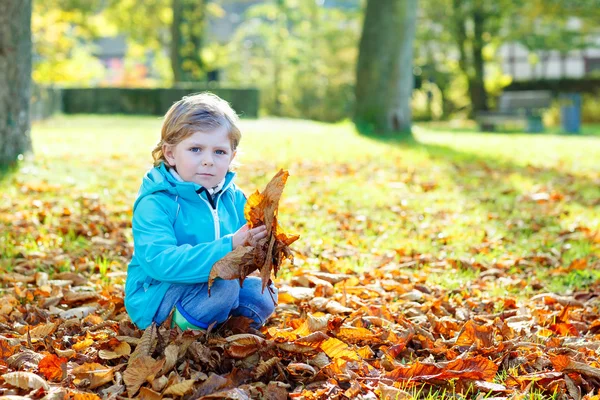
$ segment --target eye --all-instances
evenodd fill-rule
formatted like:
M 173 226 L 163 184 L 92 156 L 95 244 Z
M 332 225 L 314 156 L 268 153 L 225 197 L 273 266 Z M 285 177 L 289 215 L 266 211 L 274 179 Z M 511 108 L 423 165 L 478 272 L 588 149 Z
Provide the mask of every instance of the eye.
M 198 147 L 193 147 L 189 149 L 191 152 L 195 153 L 200 152 L 200 148 Z
M 216 150 L 215 153 L 219 155 L 223 155 L 227 154 L 226 151 L 222 150 Z

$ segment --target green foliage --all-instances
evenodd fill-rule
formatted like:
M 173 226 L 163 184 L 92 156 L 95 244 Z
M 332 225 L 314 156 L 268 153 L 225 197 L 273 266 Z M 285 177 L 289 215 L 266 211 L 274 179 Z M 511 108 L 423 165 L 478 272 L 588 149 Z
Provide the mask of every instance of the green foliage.
M 226 80 L 232 84 L 258 86 L 261 90 L 261 105 L 268 114 L 331 121 L 339 120 L 349 116 L 352 108 L 357 50 L 356 46 L 360 29 L 357 9 L 336 9 L 324 8 L 311 1 L 287 1 L 272 3 L 263 3 L 250 8 L 228 47 L 228 61 L 225 67 Z
M 97 58 L 91 56 L 94 50 L 93 46 L 89 44 L 92 39 L 100 35 L 110 33 L 103 15 L 98 12 L 101 1 L 51 0 L 49 1 L 35 1 L 32 16 L 32 37 L 34 49 L 32 78 L 38 83 L 70 83 L 87 84 L 98 82 L 104 75 L 104 68 Z

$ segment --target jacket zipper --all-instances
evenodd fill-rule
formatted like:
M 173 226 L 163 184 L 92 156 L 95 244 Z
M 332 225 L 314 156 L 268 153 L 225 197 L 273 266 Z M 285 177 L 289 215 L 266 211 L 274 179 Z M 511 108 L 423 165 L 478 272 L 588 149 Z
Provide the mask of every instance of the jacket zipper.
M 201 196 L 201 190 L 198 194 L 198 195 L 203 202 L 208 206 L 211 211 L 212 216 L 213 218 L 215 234 L 215 240 L 219 239 L 220 237 L 220 222 L 218 214 L 218 204 L 213 201 L 209 201 L 205 199 Z M 207 191 L 207 197 L 211 195 Z M 209 200 L 213 200 L 211 196 Z
M 211 211 L 213 217 L 215 234 L 215 240 L 220 239 L 220 222 L 218 214 L 218 197 L 213 198 L 208 191 L 204 188 L 202 188 L 197 191 L 198 196 L 206 203 Z M 206 193 L 208 200 L 204 199 L 201 195 L 202 191 L 206 191 Z M 222 188 L 221 193 L 228 189 L 230 185 L 225 186 L 227 187 Z

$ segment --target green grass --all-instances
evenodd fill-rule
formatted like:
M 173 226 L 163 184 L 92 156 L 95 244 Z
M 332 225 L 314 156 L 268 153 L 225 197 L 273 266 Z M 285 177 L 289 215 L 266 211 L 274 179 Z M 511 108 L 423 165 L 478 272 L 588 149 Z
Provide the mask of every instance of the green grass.
M 479 280 L 481 270 L 507 264 L 505 274 L 552 281 L 544 272 L 549 268 L 535 256 L 550 253 L 565 269 L 574 259 L 585 259 L 589 269 L 598 269 L 599 242 L 592 234 L 600 230 L 600 139 L 593 135 L 488 134 L 415 125 L 415 141 L 406 142 L 360 136 L 349 123 L 327 124 L 301 120 L 265 119 L 242 121 L 242 139 L 237 182 L 247 193 L 262 188 L 280 167 L 291 172 L 279 212 L 283 227 L 302 236 L 294 246 L 299 266 L 336 271 L 358 271 L 418 253 L 428 260 L 411 272 L 426 274 L 428 283 L 454 289 L 464 288 Z M 135 196 L 143 174 L 152 165 L 150 153 L 158 138 L 161 120 L 155 117 L 105 116 L 61 116 L 32 126 L 35 158 L 22 164 L 18 172 L 5 173 L 0 183 L 1 268 L 10 269 L 18 257 L 44 252 L 51 255 L 44 265 L 63 265 L 66 257 L 75 270 L 99 259 L 103 265 L 126 265 L 130 249 L 91 240 L 94 236 L 118 243 L 132 241 L 128 225 Z M 482 292 L 525 293 L 523 284 L 516 281 L 500 284 L 491 280 L 481 283 Z M 599 283 L 599 275 L 595 273 L 566 279 L 563 289 L 576 290 L 580 282 L 588 287 Z M 473 267 L 463 265 L 449 276 L 446 267 L 431 267 L 435 260 L 469 260 Z M 560 284 L 550 283 L 548 287 L 560 290 Z

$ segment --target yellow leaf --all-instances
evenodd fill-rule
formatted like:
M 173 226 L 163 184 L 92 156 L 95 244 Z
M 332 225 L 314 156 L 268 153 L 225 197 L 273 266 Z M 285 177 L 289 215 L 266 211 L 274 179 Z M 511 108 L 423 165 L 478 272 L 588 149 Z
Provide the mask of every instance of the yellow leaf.
M 349 343 L 368 342 L 372 343 L 378 340 L 371 331 L 365 328 L 357 327 L 343 327 L 338 330 L 336 337 L 345 342 Z
M 83 350 L 89 347 L 94 344 L 94 341 L 92 339 L 88 338 L 86 339 L 74 344 L 72 347 L 74 350 L 79 351 Z
M 346 358 L 354 360 L 359 360 L 360 358 L 358 354 L 354 351 L 349 349 L 348 345 L 341 341 L 335 338 L 330 338 L 320 344 L 320 348 L 331 358 Z

